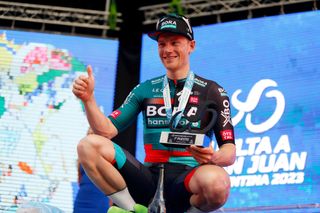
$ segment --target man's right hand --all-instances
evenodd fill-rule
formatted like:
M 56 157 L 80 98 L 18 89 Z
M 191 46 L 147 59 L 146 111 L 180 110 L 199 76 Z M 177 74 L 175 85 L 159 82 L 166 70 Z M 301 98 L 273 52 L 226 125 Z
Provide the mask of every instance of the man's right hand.
M 77 78 L 74 83 L 73 86 L 72 92 L 73 92 L 75 96 L 82 100 L 84 102 L 88 101 L 89 99 L 93 97 L 94 85 L 94 78 L 92 69 L 90 65 L 88 66 L 87 67 L 87 72 L 88 76 L 82 75 Z

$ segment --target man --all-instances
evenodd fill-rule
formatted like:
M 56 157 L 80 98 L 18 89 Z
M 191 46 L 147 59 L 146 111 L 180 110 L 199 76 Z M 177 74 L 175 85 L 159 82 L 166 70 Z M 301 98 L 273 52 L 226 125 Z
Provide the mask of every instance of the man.
M 159 163 L 165 163 L 164 194 L 168 213 L 196 212 L 208 212 L 220 208 L 227 200 L 230 188 L 230 180 L 228 175 L 222 167 L 232 165 L 235 159 L 234 131 L 231 120 L 229 99 L 224 89 L 215 82 L 199 77 L 190 70 L 189 56 L 195 50 L 195 42 L 192 29 L 187 18 L 173 14 L 165 16 L 158 21 L 155 32 L 148 35 L 158 42 L 158 48 L 159 56 L 166 70 L 166 74 L 156 78 L 143 82 L 133 89 L 121 107 L 106 118 L 99 109 L 93 95 L 94 85 L 94 78 L 91 67 L 87 67 L 88 77 L 82 75 L 75 81 L 73 89 L 74 94 L 83 101 L 89 123 L 95 134 L 90 135 L 81 140 L 78 146 L 79 159 L 87 174 L 92 180 L 105 194 L 109 196 L 118 207 L 112 207 L 108 212 L 139 212 L 142 206 L 135 203 L 147 206 L 151 200 L 156 190 Z M 174 128 L 181 129 L 188 123 L 188 119 L 199 114 L 200 108 L 209 102 L 213 102 L 218 115 L 214 127 L 206 132 L 206 137 L 212 138 L 214 133 L 220 150 L 215 151 L 211 145 L 202 147 L 193 145 L 183 148 L 175 148 L 159 143 L 161 134 L 170 131 L 169 126 L 170 120 L 174 117 Z M 130 123 L 142 110 L 144 121 L 144 145 L 146 156 L 144 164 L 139 162 L 125 150 L 110 140 L 130 124 Z M 206 112 L 201 120 L 192 125 L 191 129 L 197 131 L 203 130 L 213 118 L 212 114 Z M 176 111 L 182 111 L 182 116 L 175 116 Z
M 77 162 L 78 168 L 78 179 L 79 189 L 75 199 L 73 211 L 73 213 L 86 213 L 90 212 L 99 213 L 106 213 L 110 205 L 109 204 L 109 200 L 92 182 L 86 174 L 82 166 L 79 162 Z M 94 134 L 91 128 L 89 128 L 86 135 L 93 134 Z

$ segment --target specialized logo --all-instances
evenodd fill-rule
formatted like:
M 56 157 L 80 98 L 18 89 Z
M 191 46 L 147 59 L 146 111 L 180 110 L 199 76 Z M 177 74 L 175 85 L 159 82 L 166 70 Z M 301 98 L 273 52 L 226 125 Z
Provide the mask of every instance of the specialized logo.
M 272 128 L 279 121 L 282 116 L 284 112 L 285 106 L 285 99 L 283 94 L 279 91 L 274 89 L 265 93 L 265 96 L 269 98 L 275 98 L 276 102 L 275 109 L 272 115 L 268 119 L 263 122 L 259 124 L 252 124 L 252 113 L 255 109 L 259 103 L 260 98 L 265 90 L 270 87 L 276 87 L 278 86 L 276 82 L 270 79 L 262 79 L 255 84 L 250 91 L 245 102 L 239 101 L 238 97 L 242 91 L 241 89 L 236 90 L 232 96 L 232 103 L 234 107 L 238 110 L 238 112 L 235 117 L 231 118 L 235 126 L 237 124 L 243 119 L 241 118 L 245 117 L 245 125 L 247 129 L 251 132 L 256 133 L 261 133 L 266 131 Z

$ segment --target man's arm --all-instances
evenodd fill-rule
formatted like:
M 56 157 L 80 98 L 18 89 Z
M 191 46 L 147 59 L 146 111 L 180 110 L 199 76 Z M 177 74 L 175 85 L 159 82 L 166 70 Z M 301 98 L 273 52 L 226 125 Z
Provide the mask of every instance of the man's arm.
M 214 151 L 214 150 L 211 143 L 209 146 L 204 148 L 193 145 L 187 148 L 187 149 L 193 156 L 197 161 L 200 164 L 212 164 L 217 165 L 223 167 L 232 165 L 234 163 L 236 156 L 236 148 L 234 144 L 230 143 L 226 143 L 221 146 L 218 151 Z
M 105 137 L 109 139 L 111 139 L 117 135 L 118 131 L 109 118 L 108 118 L 102 113 L 97 104 L 94 98 L 95 97 L 91 97 L 93 98 L 85 102 L 83 102 L 85 107 L 87 118 L 91 128 L 95 134 L 97 134 Z
M 214 83 L 211 87 L 208 93 L 208 100 L 213 100 L 216 104 L 215 109 L 218 113 L 216 122 L 214 126 L 214 131 L 217 143 L 219 147 L 219 151 L 214 151 L 213 147 L 211 146 L 203 148 L 195 146 L 190 146 L 189 150 L 195 159 L 201 164 L 214 164 L 223 167 L 232 165 L 234 163 L 236 156 L 236 150 L 234 138 L 234 129 L 232 124 L 231 117 L 230 101 L 225 90 L 218 84 Z
M 78 97 L 83 102 L 89 124 L 94 133 L 108 138 L 110 139 L 116 136 L 118 132 L 116 128 L 108 118 L 102 113 L 97 104 L 93 93 L 94 89 L 94 79 L 93 72 L 91 66 L 87 66 L 87 72 L 88 76 L 80 75 L 75 81 L 73 85 L 73 90 L 72 90 L 76 97 Z
M 214 152 L 214 153 L 210 161 L 211 163 L 224 167 L 232 165 L 235 161 L 236 157 L 236 148 L 234 144 L 230 143 L 226 143 L 220 147 L 218 151 Z

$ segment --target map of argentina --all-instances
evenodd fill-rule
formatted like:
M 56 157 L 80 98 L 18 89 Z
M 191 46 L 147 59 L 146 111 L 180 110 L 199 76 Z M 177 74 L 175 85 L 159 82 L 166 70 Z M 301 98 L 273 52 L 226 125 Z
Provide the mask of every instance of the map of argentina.
M 68 212 L 72 211 L 73 197 L 73 190 L 72 183 L 77 182 L 76 159 L 76 145 L 88 128 L 87 121 L 81 103 L 71 92 L 73 81 L 75 77 L 86 72 L 86 66 L 66 49 L 61 49 L 50 44 L 42 43 L 16 43 L 11 39 L 7 37 L 6 33 L 1 33 L 0 38 L 0 211 L 10 211 L 14 212 L 19 204 L 30 200 L 43 202 L 58 206 Z

